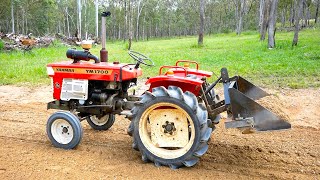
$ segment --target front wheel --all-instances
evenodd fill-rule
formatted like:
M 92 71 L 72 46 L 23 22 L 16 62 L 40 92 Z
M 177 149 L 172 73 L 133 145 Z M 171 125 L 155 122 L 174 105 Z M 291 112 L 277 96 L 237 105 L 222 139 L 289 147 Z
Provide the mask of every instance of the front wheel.
M 101 117 L 95 116 L 97 115 L 90 116 L 86 118 L 88 123 L 93 129 L 98 130 L 107 130 L 114 124 L 115 120 L 115 116 L 112 114 L 108 114 Z
M 76 147 L 80 142 L 82 138 L 83 134 L 83 132 L 81 124 L 79 120 L 75 115 L 70 112 L 64 111 L 60 111 L 51 115 L 48 120 L 47 123 L 46 129 L 49 139 L 54 146 L 59 148 L 68 149 L 72 149 Z
M 140 151 L 142 156 L 142 161 L 153 161 L 156 166 L 164 165 L 174 169 L 183 166 L 183 165 L 188 167 L 193 166 L 198 162 L 200 157 L 208 150 L 208 141 L 211 135 L 212 128 L 208 127 L 208 117 L 206 109 L 198 103 L 196 96 L 189 92 L 183 93 L 180 88 L 173 86 L 169 86 L 169 88 L 160 87 L 154 88 L 152 93 L 147 92 L 143 95 L 141 100 L 132 110 L 132 122 L 128 130 L 128 133 L 133 135 L 133 148 Z

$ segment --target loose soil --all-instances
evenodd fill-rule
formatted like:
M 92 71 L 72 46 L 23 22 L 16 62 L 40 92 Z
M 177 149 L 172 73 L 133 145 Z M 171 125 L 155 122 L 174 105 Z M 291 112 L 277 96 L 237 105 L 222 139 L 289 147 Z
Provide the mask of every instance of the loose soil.
M 212 135 L 212 139 L 209 143 L 209 150 L 195 167 L 172 170 L 167 167 L 156 167 L 151 163 L 142 163 L 140 153 L 131 149 L 132 139 L 125 133 L 130 122 L 121 116 L 116 116 L 116 122 L 110 130 L 102 132 L 92 130 L 86 122 L 82 122 L 84 134 L 81 144 L 74 150 L 66 150 L 54 148 L 47 138 L 45 128 L 47 118 L 55 111 L 46 109 L 46 103 L 51 100 L 52 95 L 49 87 L 28 88 L 12 86 L 0 86 L 0 179 L 165 179 L 233 179 L 237 178 L 242 179 L 320 179 L 320 89 L 305 89 L 295 90 L 285 89 L 272 91 L 284 104 L 283 111 L 288 114 L 293 128 L 289 130 L 250 134 L 242 134 L 237 130 L 225 130 L 222 121 Z
M 289 109 L 285 101 L 285 99 L 281 99 L 277 96 L 272 94 L 270 95 L 269 95 L 257 100 L 256 102 L 261 105 L 275 114 L 280 118 L 283 120 L 288 121 L 290 121 L 291 120 L 289 115 L 285 112 L 286 108 L 287 110 Z

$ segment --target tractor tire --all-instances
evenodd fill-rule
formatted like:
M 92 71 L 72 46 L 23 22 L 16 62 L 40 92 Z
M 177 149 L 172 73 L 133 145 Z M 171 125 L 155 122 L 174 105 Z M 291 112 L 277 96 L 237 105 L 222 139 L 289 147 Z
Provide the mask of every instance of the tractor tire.
M 183 166 L 192 167 L 198 162 L 200 157 L 205 154 L 208 149 L 208 143 L 213 129 L 208 126 L 208 116 L 206 108 L 201 104 L 199 104 L 195 95 L 189 92 L 183 92 L 179 87 L 173 86 L 169 86 L 168 89 L 161 87 L 153 88 L 152 94 L 148 91 L 142 96 L 140 101 L 136 103 L 134 107 L 131 111 L 132 115 L 128 118 L 132 120 L 128 129 L 128 134 L 133 136 L 133 149 L 140 151 L 144 162 L 152 162 L 157 166 L 168 166 L 173 169 Z
M 94 130 L 98 130 L 103 131 L 108 130 L 114 124 L 115 120 L 115 116 L 112 114 L 108 114 L 99 118 L 96 116 L 95 115 L 87 117 L 86 119 L 88 123 Z
M 72 149 L 76 147 L 80 142 L 82 138 L 83 134 L 83 132 L 81 124 L 79 120 L 75 115 L 70 112 L 66 111 L 60 111 L 55 113 L 50 116 L 47 122 L 46 129 L 49 139 L 54 146 L 58 148 L 68 149 Z

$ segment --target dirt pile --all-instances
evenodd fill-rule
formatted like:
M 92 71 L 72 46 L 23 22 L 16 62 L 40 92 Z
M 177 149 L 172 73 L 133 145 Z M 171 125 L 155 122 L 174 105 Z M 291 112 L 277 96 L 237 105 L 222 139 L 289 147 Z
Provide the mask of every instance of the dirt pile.
M 292 121 L 292 117 L 291 119 L 289 115 L 287 112 L 287 108 L 288 110 L 286 103 L 282 100 L 281 100 L 279 96 L 273 95 L 268 95 L 270 96 L 266 96 L 256 101 L 258 103 L 278 116 L 282 119 L 286 121 Z

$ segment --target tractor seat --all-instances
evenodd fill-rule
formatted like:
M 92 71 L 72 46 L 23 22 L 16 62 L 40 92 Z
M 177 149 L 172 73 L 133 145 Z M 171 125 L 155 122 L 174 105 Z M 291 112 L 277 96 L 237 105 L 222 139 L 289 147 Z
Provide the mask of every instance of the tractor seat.
M 192 79 L 197 79 L 197 76 L 193 74 L 189 74 L 185 77 Z

